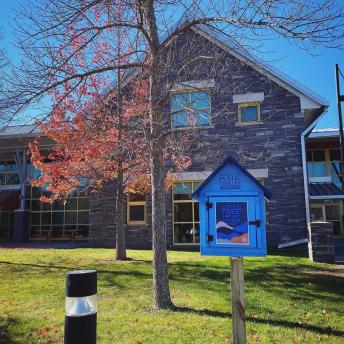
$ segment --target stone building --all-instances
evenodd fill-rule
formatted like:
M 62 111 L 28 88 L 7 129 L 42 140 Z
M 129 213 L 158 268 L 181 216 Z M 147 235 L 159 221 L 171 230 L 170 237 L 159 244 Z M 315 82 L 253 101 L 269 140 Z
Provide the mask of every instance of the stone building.
M 166 125 L 173 130 L 188 130 L 190 123 L 186 109 L 192 109 L 192 115 L 197 124 L 196 135 L 192 148 L 193 164 L 187 171 L 176 171 L 176 181 L 172 189 L 166 193 L 167 236 L 169 247 L 196 247 L 199 241 L 198 203 L 190 199 L 190 195 L 224 158 L 230 155 L 236 159 L 270 190 L 273 195 L 272 201 L 266 204 L 268 243 L 270 247 L 307 238 L 307 224 L 310 220 L 306 152 L 307 138 L 328 105 L 324 99 L 285 75 L 240 50 L 234 48 L 222 37 L 202 28 L 196 28 L 181 34 L 167 47 L 164 55 L 166 68 L 163 75 L 164 87 L 168 87 L 169 100 L 165 108 Z M 19 152 L 35 134 L 32 126 L 20 126 L 0 131 L 0 155 L 2 160 L 0 174 L 0 206 L 4 214 L 9 207 L 8 233 L 13 232 L 13 223 L 24 223 L 25 240 L 58 239 L 88 240 L 94 245 L 114 246 L 116 226 L 114 214 L 115 196 L 115 185 L 108 185 L 100 192 L 89 195 L 77 194 L 65 204 L 42 205 L 37 202 L 39 191 L 33 189 L 24 193 L 22 183 L 15 175 L 19 170 L 14 157 L 23 153 Z M 151 202 L 149 196 L 129 195 L 126 208 L 126 236 L 128 248 L 151 248 Z M 18 194 L 27 200 L 20 207 Z M 0 232 L 5 232 L 5 221 L 1 220 Z M 187 68 L 183 68 L 185 61 L 195 61 Z M 17 207 L 21 210 L 21 217 L 13 210 Z

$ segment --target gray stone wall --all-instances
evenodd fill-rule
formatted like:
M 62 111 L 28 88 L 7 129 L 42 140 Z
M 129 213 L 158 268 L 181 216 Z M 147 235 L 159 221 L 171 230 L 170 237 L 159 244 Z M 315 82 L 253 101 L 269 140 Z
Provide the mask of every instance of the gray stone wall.
M 152 241 L 151 218 L 151 197 L 147 194 L 146 200 L 147 224 L 141 225 L 125 225 L 126 239 L 127 247 L 129 248 L 146 249 L 150 249 L 152 245 Z M 125 207 L 125 219 L 127 219 L 127 207 Z
M 115 226 L 115 215 L 116 193 L 116 187 L 114 183 L 105 185 L 102 189 L 96 192 L 90 192 L 90 240 L 92 244 L 97 245 L 111 247 L 115 247 Z
M 165 55 L 167 68 L 163 76 L 165 84 L 195 80 L 215 79 L 215 87 L 211 89 L 212 123 L 210 127 L 198 129 L 190 139 L 189 153 L 194 159 L 189 171 L 206 171 L 213 170 L 230 154 L 246 168 L 268 168 L 268 178 L 264 180 L 264 185 L 273 193 L 273 200 L 266 204 L 268 247 L 276 247 L 278 243 L 307 238 L 300 137 L 305 127 L 303 115 L 301 111 L 299 98 L 270 79 L 196 33 L 189 32 L 182 35 L 168 47 Z M 105 244 L 114 243 L 115 233 L 114 212 L 114 191 L 107 190 L 91 197 L 91 240 L 96 243 Z M 253 125 L 240 126 L 238 122 L 238 105 L 233 103 L 233 94 L 255 93 L 264 91 L 264 100 L 261 104 L 261 122 Z M 143 226 L 126 226 L 127 247 L 147 248 L 151 246 L 151 231 L 150 202 L 148 198 L 148 224 Z M 166 195 L 166 213 L 167 239 L 169 248 L 173 243 L 172 196 L 170 190 Z M 165 107 L 166 115 L 166 128 L 170 126 L 169 115 L 170 111 L 168 102 Z M 185 69 L 185 61 L 189 61 L 194 58 L 194 63 Z M 196 60 L 198 55 L 208 57 Z
M 28 242 L 29 240 L 29 233 L 30 215 L 29 211 L 25 210 L 14 210 L 13 227 L 13 240 L 16 242 Z
M 197 130 L 190 149 L 194 161 L 190 171 L 199 171 L 214 170 L 224 158 L 230 155 L 236 159 L 246 168 L 268 168 L 268 178 L 264 180 L 264 185 L 273 193 L 273 200 L 266 204 L 268 245 L 273 248 L 282 242 L 307 238 L 300 137 L 305 126 L 299 98 L 293 94 L 254 69 L 197 34 L 188 33 L 181 36 L 172 48 L 178 56 L 170 59 L 177 62 L 173 73 L 169 73 L 173 78 L 178 75 L 177 82 L 183 82 L 191 80 L 215 80 L 215 87 L 211 90 L 212 112 L 212 123 L 210 127 Z M 238 105 L 233 103 L 233 94 L 257 93 L 264 92 L 264 100 L 261 104 L 261 123 L 252 125 L 240 126 L 238 122 Z M 196 59 L 196 56 L 214 57 L 196 62 L 182 74 L 177 68 L 182 68 L 182 61 L 186 59 Z M 168 226 L 168 231 L 172 231 L 172 226 Z M 172 212 L 170 207 L 167 211 Z
M 310 233 L 308 246 L 309 250 L 309 256 L 312 261 L 319 262 L 326 262 L 331 263 L 335 261 L 335 254 L 333 238 L 333 224 L 329 222 L 312 222 L 310 225 Z

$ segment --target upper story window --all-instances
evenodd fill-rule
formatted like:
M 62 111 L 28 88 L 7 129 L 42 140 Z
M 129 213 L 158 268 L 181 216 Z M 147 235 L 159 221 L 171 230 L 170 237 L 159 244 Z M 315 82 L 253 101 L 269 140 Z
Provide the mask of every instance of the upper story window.
M 239 103 L 238 106 L 238 111 L 239 123 L 242 124 L 253 124 L 261 121 L 260 114 L 260 103 L 258 102 L 248 102 L 246 103 Z
M 19 175 L 14 161 L 3 161 L 1 162 L 0 163 L 0 185 L 13 185 L 20 184 Z
M 174 93 L 171 97 L 171 104 L 172 126 L 174 128 L 183 128 L 195 126 L 209 126 L 211 123 L 211 96 L 209 90 L 192 90 L 194 91 L 189 91 Z
M 145 196 L 144 194 L 136 193 L 132 193 L 128 195 L 127 202 L 127 224 L 132 225 L 145 224 L 147 223 L 146 218 L 146 201 Z
M 319 149 L 315 149 L 317 150 L 311 150 L 307 152 L 307 162 L 308 176 L 311 177 L 322 177 L 327 176 L 327 168 L 325 150 Z
M 322 177 L 331 176 L 332 182 L 340 188 L 341 188 L 341 180 L 342 168 L 340 150 L 338 149 L 313 149 L 307 151 L 307 163 L 308 177 L 312 178 L 317 177 Z

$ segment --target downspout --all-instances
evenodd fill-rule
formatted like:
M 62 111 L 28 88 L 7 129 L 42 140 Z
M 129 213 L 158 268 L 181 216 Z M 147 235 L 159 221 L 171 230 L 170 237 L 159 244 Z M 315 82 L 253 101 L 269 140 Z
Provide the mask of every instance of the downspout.
M 301 134 L 301 142 L 302 164 L 303 172 L 304 188 L 305 206 L 308 237 L 309 237 L 310 225 L 310 216 L 309 197 L 308 176 L 307 169 L 306 148 L 306 144 L 305 139 L 309 136 L 311 132 L 319 122 L 327 113 L 327 107 L 323 106 L 322 109 L 323 112 L 312 122 L 308 126 Z M 308 239 L 302 239 L 294 241 L 287 243 L 283 243 L 277 246 L 280 248 L 292 246 L 300 244 L 308 241 Z
M 310 134 L 315 127 L 320 121 L 327 113 L 327 109 L 324 109 L 322 113 L 302 132 L 301 137 L 301 141 L 302 163 L 303 169 L 304 189 L 305 203 L 306 213 L 307 229 L 309 234 L 310 228 L 310 217 L 309 196 L 309 189 L 308 178 L 307 167 L 306 148 L 306 144 L 305 140 Z

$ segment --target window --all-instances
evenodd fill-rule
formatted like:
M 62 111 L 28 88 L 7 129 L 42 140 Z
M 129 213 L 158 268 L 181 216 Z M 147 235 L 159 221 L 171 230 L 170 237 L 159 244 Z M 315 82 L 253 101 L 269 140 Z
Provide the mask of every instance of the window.
M 343 187 L 342 186 L 341 176 L 342 174 L 342 166 L 340 149 L 330 149 L 329 153 L 330 155 L 330 171 L 333 183 L 339 188 Z
M 89 199 L 88 195 L 82 192 L 76 192 L 69 197 L 66 202 L 56 201 L 51 204 L 41 202 L 39 198 L 43 195 L 48 195 L 44 188 L 31 187 L 28 193 L 27 205 L 30 210 L 30 239 L 34 239 L 38 240 L 43 239 L 86 239 L 89 235 Z
M 146 224 L 146 204 L 145 195 L 138 193 L 133 193 L 128 195 L 127 204 L 127 224 L 131 225 L 140 224 Z
M 319 149 L 315 149 L 317 150 L 309 150 L 307 153 L 307 162 L 308 176 L 311 177 L 322 177 L 327 176 L 327 170 L 326 157 L 325 150 Z
M 200 239 L 199 234 L 199 202 L 191 200 L 191 195 L 201 183 L 200 181 L 192 181 L 188 182 L 180 182 L 174 183 L 173 190 L 173 222 L 174 244 L 198 244 Z
M 341 183 L 342 167 L 340 149 L 313 149 L 307 151 L 307 162 L 308 176 L 312 178 L 313 177 L 319 177 L 332 176 L 332 182 L 339 188 L 341 188 Z
M 311 205 L 310 208 L 310 217 L 311 221 L 324 221 L 324 213 L 323 206 L 321 205 Z
M 311 221 L 325 221 L 333 223 L 333 231 L 334 235 L 342 235 L 343 231 L 343 225 L 342 221 L 343 213 L 343 202 L 331 202 L 327 201 L 326 203 L 320 204 L 310 204 L 310 211 Z
M 194 126 L 209 126 L 211 123 L 211 104 L 210 91 L 205 90 L 201 91 L 190 91 L 186 92 L 176 93 L 171 96 L 171 102 L 172 128 L 182 128 Z
M 242 103 L 238 104 L 238 109 L 239 123 L 242 124 L 253 124 L 259 122 L 260 122 L 260 103 L 258 102 L 249 102 L 247 103 Z
M 13 237 L 13 211 L 5 209 L 0 209 L 0 241 L 7 240 L 8 240 Z
M 0 185 L 11 185 L 20 184 L 19 175 L 14 161 L 2 161 L 4 162 L 0 162 Z
M 341 233 L 341 219 L 340 208 L 340 204 L 325 204 L 326 221 L 331 222 L 333 225 L 333 234 L 336 235 L 340 235 Z

